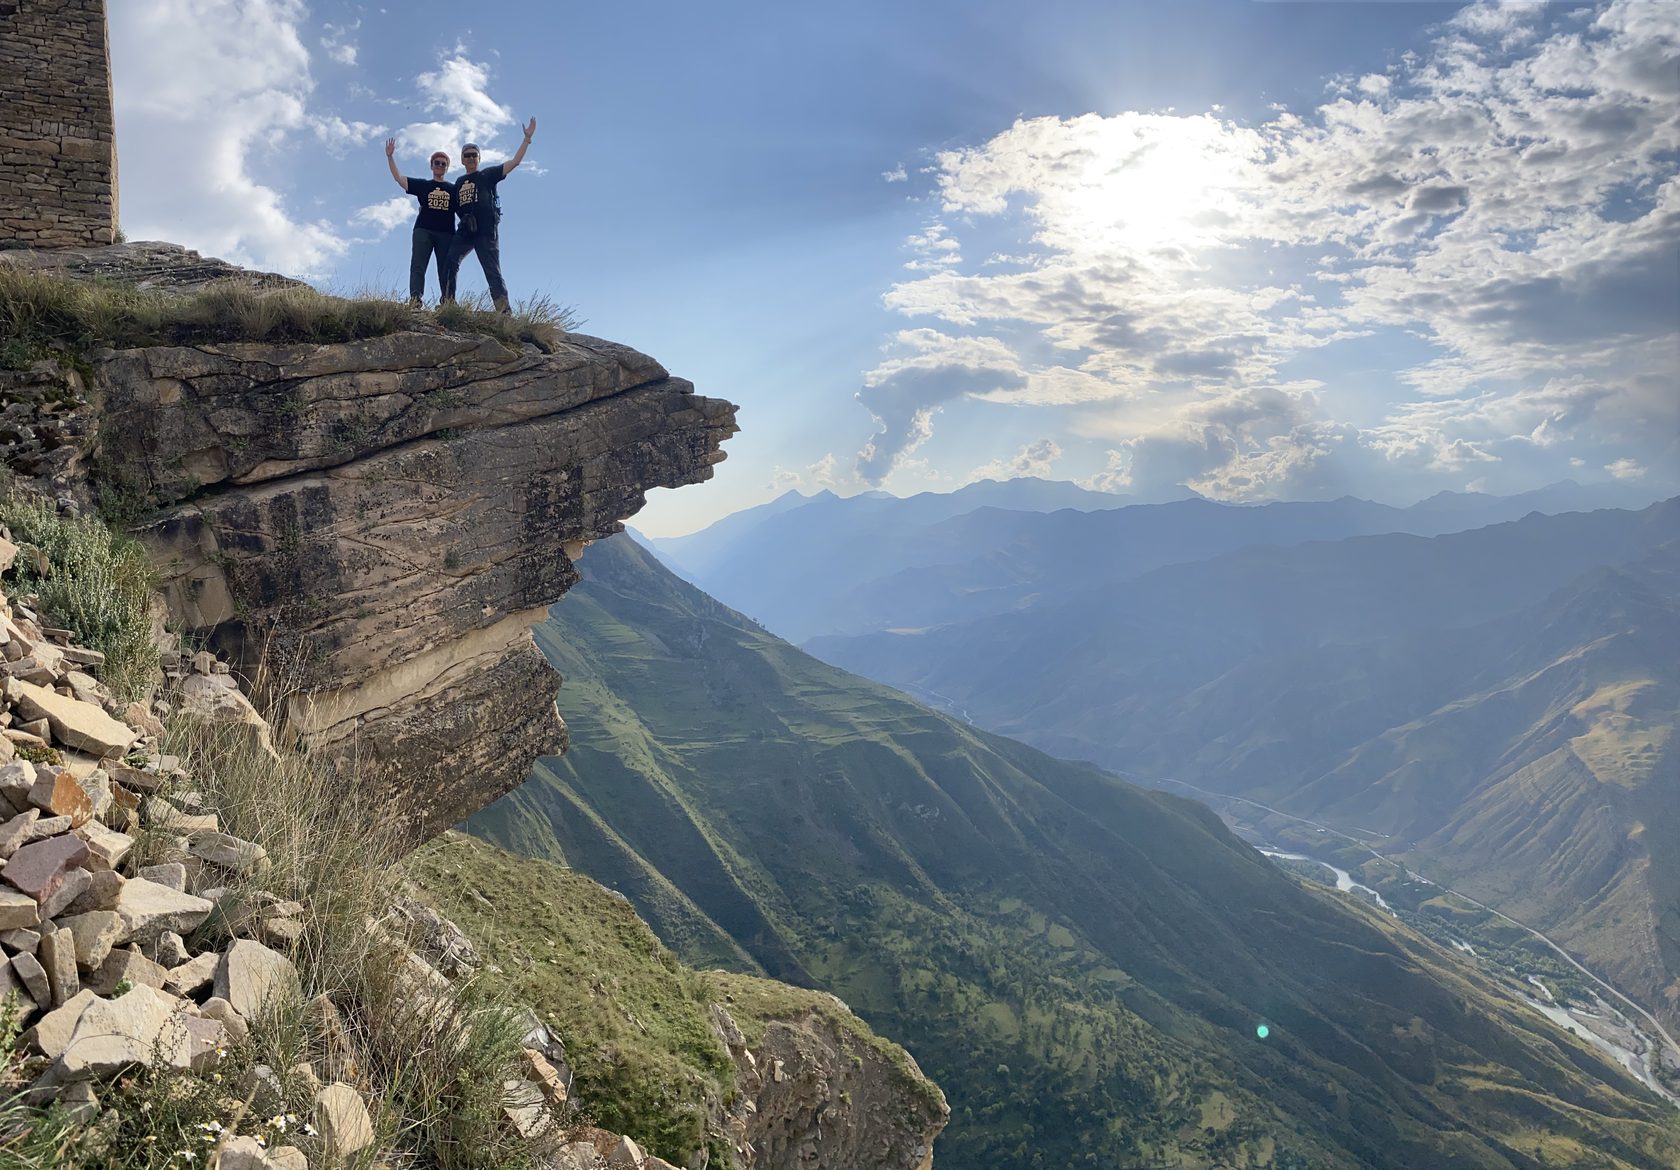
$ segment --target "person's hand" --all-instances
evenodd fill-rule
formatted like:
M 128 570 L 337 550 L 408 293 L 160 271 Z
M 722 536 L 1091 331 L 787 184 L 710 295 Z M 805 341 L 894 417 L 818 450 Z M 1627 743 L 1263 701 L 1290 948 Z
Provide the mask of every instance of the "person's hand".
M 387 139 L 385 143 L 385 153 L 388 158 L 393 157 L 396 143 L 394 137 Z
M 534 135 L 537 124 L 537 119 L 533 116 L 524 129 L 524 138 L 528 143 Z

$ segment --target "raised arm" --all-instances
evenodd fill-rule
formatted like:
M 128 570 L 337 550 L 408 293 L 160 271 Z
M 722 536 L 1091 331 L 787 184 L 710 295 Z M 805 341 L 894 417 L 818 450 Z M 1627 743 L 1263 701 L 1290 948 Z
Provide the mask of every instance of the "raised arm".
M 394 160 L 395 138 L 387 138 L 385 145 L 385 152 L 391 176 L 402 190 L 406 193 L 408 189 L 407 179 L 401 173 Z
M 504 175 L 511 172 L 519 166 L 523 159 L 530 144 L 536 128 L 537 122 L 534 115 L 524 129 L 524 137 L 521 145 L 513 156 L 503 164 L 503 171 Z

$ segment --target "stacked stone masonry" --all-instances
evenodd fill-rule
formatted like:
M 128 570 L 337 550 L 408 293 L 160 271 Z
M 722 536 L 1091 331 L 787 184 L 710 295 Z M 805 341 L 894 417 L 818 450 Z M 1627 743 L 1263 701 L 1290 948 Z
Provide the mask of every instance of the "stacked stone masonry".
M 114 237 L 117 184 L 105 0 L 0 0 L 0 247 L 71 247 L 111 243 Z

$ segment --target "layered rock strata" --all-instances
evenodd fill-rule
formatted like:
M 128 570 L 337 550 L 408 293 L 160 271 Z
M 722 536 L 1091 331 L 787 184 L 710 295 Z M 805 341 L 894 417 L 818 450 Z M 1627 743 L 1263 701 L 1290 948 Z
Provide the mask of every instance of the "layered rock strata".
M 89 500 L 86 477 L 96 478 L 102 498 L 152 516 L 139 532 L 155 554 L 173 621 L 229 661 L 270 700 L 284 696 L 286 729 L 356 769 L 414 842 L 458 821 L 520 783 L 534 758 L 564 750 L 566 733 L 552 701 L 559 682 L 531 641 L 530 626 L 579 578 L 573 562 L 590 541 L 612 534 L 644 504 L 646 490 L 704 481 L 735 428 L 733 404 L 700 396 L 649 356 L 601 339 L 543 331 L 540 343 L 444 329 L 423 316 L 401 333 L 342 343 L 183 342 L 93 354 L 78 371 L 41 362 L 0 382 L 14 420 L 13 468 L 67 508 Z M 141 244 L 76 250 L 0 252 L 0 264 L 184 293 L 229 280 L 262 288 L 292 284 L 283 277 L 247 272 L 168 244 Z
M 564 749 L 564 728 L 553 707 L 556 679 L 531 640 L 529 628 L 579 578 L 573 563 L 586 543 L 617 531 L 653 486 L 673 487 L 707 478 L 733 425 L 734 406 L 701 396 L 640 352 L 593 338 L 569 335 L 550 352 L 475 335 L 433 330 L 331 345 L 235 344 L 113 352 L 99 366 L 102 472 L 137 496 L 173 507 L 145 527 L 175 618 L 255 678 L 265 666 L 288 698 L 287 726 L 337 756 L 354 757 L 417 842 L 517 786 L 535 757 Z

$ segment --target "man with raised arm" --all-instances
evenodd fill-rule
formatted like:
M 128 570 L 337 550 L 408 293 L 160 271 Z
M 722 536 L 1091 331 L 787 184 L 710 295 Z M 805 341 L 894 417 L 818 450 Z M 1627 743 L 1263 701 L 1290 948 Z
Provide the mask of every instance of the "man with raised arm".
M 430 178 L 423 179 L 403 176 L 394 160 L 395 138 L 388 138 L 385 147 L 389 170 L 399 187 L 418 199 L 419 211 L 413 228 L 409 282 L 410 304 L 418 308 L 422 304 L 426 270 L 435 254 L 442 302 L 454 301 L 453 271 L 449 259 L 454 230 L 454 187 L 443 178 L 449 166 L 449 156 L 443 151 L 435 151 L 430 158 Z
M 500 269 L 499 252 L 497 187 L 502 180 L 520 165 L 533 138 L 537 123 L 533 116 L 523 130 L 523 141 L 514 155 L 506 161 L 480 170 L 478 144 L 468 143 L 462 147 L 461 160 L 466 173 L 454 184 L 455 210 L 458 220 L 449 255 L 449 274 L 446 279 L 447 299 L 452 301 L 460 263 L 469 251 L 477 253 L 496 311 L 506 314 L 511 312 L 507 291 Z

